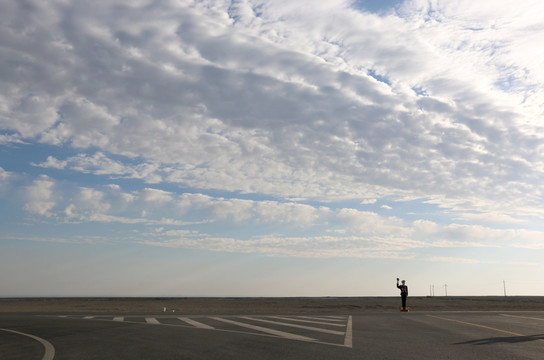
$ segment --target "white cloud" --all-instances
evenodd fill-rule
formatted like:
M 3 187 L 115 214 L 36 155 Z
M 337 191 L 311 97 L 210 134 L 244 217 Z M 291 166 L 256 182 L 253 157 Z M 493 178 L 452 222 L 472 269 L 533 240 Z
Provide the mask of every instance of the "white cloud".
M 54 125 L 58 118 L 57 111 L 57 100 L 46 94 L 28 94 L 16 99 L 9 99 L 9 110 L 0 113 L 0 124 L 3 128 L 14 129 L 24 138 L 31 138 L 39 134 Z
M 189 237 L 183 235 L 180 239 L 159 242 L 155 241 L 144 241 L 147 245 L 167 247 L 177 247 L 217 251 L 262 254 L 270 256 L 288 257 L 329 258 L 335 257 L 356 258 L 398 258 L 402 256 L 398 250 L 386 245 L 360 238 L 313 237 L 307 238 L 285 238 L 269 237 L 253 240 L 240 240 L 229 238 L 198 237 L 193 234 Z
M 12 135 L 0 134 L 0 145 L 19 144 L 24 144 L 24 143 L 23 139 L 22 141 L 19 135 Z
M 528 262 L 503 261 L 492 261 L 476 259 L 469 258 L 449 257 L 432 257 L 427 260 L 433 262 L 442 262 L 462 264 L 488 264 L 486 265 L 492 264 L 513 265 L 530 266 L 534 267 L 539 265 L 538 263 Z
M 2 180 L 2 182 L 6 181 L 8 179 L 12 176 L 9 171 L 4 170 L 1 166 L 0 168 L 0 180 Z
M 84 98 L 69 99 L 69 97 L 57 110 L 61 117 L 60 122 L 40 135 L 42 141 L 52 144 L 58 145 L 69 142 L 74 146 L 80 148 L 86 148 L 92 146 L 102 147 L 107 146 L 110 140 L 109 135 L 118 124 L 120 120 L 109 113 L 106 108 L 93 103 Z
M 468 221 L 466 222 L 473 223 L 496 224 L 527 224 L 529 220 L 525 219 L 520 219 L 508 214 L 495 212 L 491 212 L 482 214 L 466 213 L 461 214 L 457 220 Z
M 430 252 L 454 249 L 458 252 L 470 254 L 473 249 L 483 248 L 494 249 L 542 249 L 543 231 L 517 229 L 503 229 L 480 225 L 442 224 L 428 220 L 409 221 L 395 217 L 385 217 L 373 212 L 346 208 L 334 210 L 327 207 L 296 203 L 213 197 L 208 195 L 187 193 L 179 195 L 159 189 L 147 188 L 127 193 L 118 185 L 109 184 L 98 188 L 81 187 L 69 188 L 59 186 L 49 177 L 41 176 L 25 188 L 26 212 L 71 223 L 92 222 L 133 226 L 134 232 L 130 237 L 136 241 L 151 245 L 231 252 L 262 254 L 270 256 L 319 258 L 343 257 L 364 258 L 417 258 L 426 251 Z M 239 239 L 232 237 L 220 237 L 214 233 L 214 226 L 223 227 L 228 224 L 229 229 L 243 228 L 253 235 Z M 281 233 L 295 227 L 302 235 L 296 236 Z M 324 227 L 331 236 L 316 236 Z M 434 256 L 435 261 L 444 261 L 445 256 Z M 476 264 L 490 260 L 473 258 Z M 270 228 L 279 229 L 276 233 L 270 233 Z
M 81 154 L 61 160 L 49 155 L 45 162 L 32 165 L 47 168 L 63 169 L 67 168 L 81 172 L 86 174 L 91 173 L 97 175 L 107 175 L 113 178 L 130 178 L 141 179 L 148 183 L 157 183 L 162 181 L 161 171 L 158 164 L 148 163 L 150 162 L 132 164 L 112 159 L 102 152 L 98 152 L 93 155 Z
M 150 188 L 146 188 L 142 190 L 142 197 L 144 201 L 149 202 L 159 202 L 157 203 L 169 202 L 173 200 L 172 193 L 161 190 Z
M 214 198 L 201 194 L 183 194 L 178 204 L 184 213 L 199 211 L 206 211 L 217 220 L 232 220 L 237 223 L 251 220 L 257 224 L 262 223 L 291 224 L 302 227 L 312 225 L 317 221 L 325 218 L 331 214 L 330 210 L 324 207 L 318 208 L 303 204 L 291 203 L 282 203 L 274 201 L 260 201 L 237 199 Z
M 457 249 L 463 253 L 472 254 L 476 248 L 499 249 L 509 249 L 516 239 L 522 239 L 525 247 L 539 249 L 538 242 L 542 237 L 542 232 L 529 233 L 512 230 L 501 230 L 471 226 L 451 225 L 447 226 L 426 222 L 427 231 L 425 235 L 421 230 L 424 224 L 420 222 L 405 226 L 395 226 L 394 222 L 387 228 L 378 226 L 361 230 L 360 234 L 335 236 L 319 236 L 295 237 L 271 235 L 245 240 L 217 237 L 197 232 L 181 231 L 169 231 L 161 234 L 161 239 L 151 240 L 143 240 L 144 244 L 155 246 L 208 250 L 213 251 L 251 253 L 285 257 L 332 258 L 336 257 L 351 258 L 419 258 L 426 261 L 441 262 L 451 262 L 473 264 L 499 264 L 504 260 L 492 260 L 473 257 L 431 256 L 421 255 L 421 251 L 432 251 Z M 531 262 L 515 261 L 504 261 L 512 265 L 536 265 Z M 359 214 L 360 217 L 365 216 L 369 218 L 370 214 Z M 387 222 L 387 218 L 380 221 Z M 374 219 L 380 218 L 376 215 Z
M 142 179 L 149 183 L 176 182 L 190 187 L 267 194 L 288 198 L 336 199 L 389 196 L 429 197 L 465 209 L 487 211 L 493 202 L 517 208 L 535 207 L 542 199 L 539 188 L 544 172 L 541 131 L 533 124 L 542 112 L 540 45 L 538 2 L 496 3 L 493 8 L 464 1 L 450 3 L 407 1 L 397 15 L 378 16 L 353 10 L 348 2 L 301 3 L 248 1 L 234 4 L 212 1 L 165 3 L 151 4 L 144 13 L 140 4 L 119 5 L 122 11 L 108 3 L 93 7 L 82 3 L 34 4 L 48 19 L 14 5 L 6 8 L 5 17 L 32 18 L 35 32 L 27 32 L 8 22 L 13 38 L 1 55 L 28 70 L 23 73 L 14 64 L 4 87 L 9 88 L 2 99 L 3 126 L 25 138 L 39 137 L 40 141 L 55 145 L 68 144 L 81 149 L 98 148 L 98 152 L 62 159 L 49 158 L 41 167 L 63 166 L 86 173 Z M 26 40 L 24 47 L 14 40 Z
M 109 215 L 101 213 L 90 213 L 89 215 L 85 215 L 81 217 L 81 219 L 87 221 L 91 222 L 108 223 L 131 224 L 147 224 L 150 222 L 144 218 L 132 218 Z
M 10 193 L 10 192 L 17 184 L 17 178 L 18 178 L 17 174 L 13 173 L 14 172 L 7 171 L 0 166 L 0 196 L 5 196 L 5 195 Z M 4 198 L 5 206 L 9 206 L 7 201 Z
M 44 162 L 40 164 L 35 164 L 33 163 L 32 165 L 45 168 L 61 169 L 65 168 L 68 162 L 66 161 L 62 161 L 57 159 L 52 156 L 48 156 L 45 162 Z
M 52 211 L 57 203 L 57 198 L 55 194 L 55 182 L 47 176 L 42 176 L 38 179 L 33 181 L 33 183 L 26 188 L 26 203 L 24 207 L 28 212 L 48 217 L 52 216 Z
M 376 213 L 367 211 L 360 211 L 353 209 L 349 209 L 345 208 L 340 210 L 338 214 L 338 218 L 346 223 L 348 229 L 357 234 L 377 235 L 386 237 L 395 236 L 400 236 L 405 237 L 405 235 L 401 235 L 406 232 L 407 227 L 407 223 L 401 219 L 393 217 L 382 217 Z
M 332 213 L 331 210 L 325 207 L 317 208 L 309 205 L 292 203 L 281 203 L 270 201 L 262 201 L 255 204 L 255 210 L 258 215 L 259 222 L 281 223 L 292 223 L 302 225 L 312 225 L 316 222 L 327 217 Z
M 501 246 L 512 242 L 537 248 L 539 234 L 489 227 L 501 223 L 518 227 L 542 219 L 544 169 L 542 39 L 542 5 L 538 1 L 452 2 L 414 0 L 383 16 L 356 11 L 349 1 L 187 1 L 173 2 L 109 2 L 98 5 L 84 2 L 35 2 L 0 4 L 3 41 L 0 56 L 4 69 L 0 87 L 0 145 L 41 143 L 69 151 L 32 162 L 37 168 L 75 171 L 107 179 L 108 184 L 118 179 L 141 179 L 147 188 L 125 191 L 118 185 L 56 187 L 53 177 L 39 177 L 29 186 L 24 209 L 34 214 L 80 221 L 173 227 L 200 224 L 252 224 L 252 229 L 277 224 L 280 233 L 286 225 L 310 231 L 327 223 L 327 233 L 350 234 L 356 240 L 295 236 L 279 238 L 265 234 L 253 243 L 202 235 L 202 239 L 172 240 L 176 245 L 254 251 L 260 245 L 267 253 L 313 255 L 398 256 L 398 252 L 429 247 L 454 247 Z M 324 204 L 356 199 L 362 205 L 373 205 L 382 199 L 422 199 L 454 214 L 449 223 L 407 220 L 349 208 L 307 205 L 321 200 Z M 166 185 L 174 184 L 196 192 L 179 194 Z M 208 196 L 209 190 L 241 196 Z M 248 193 L 268 199 L 277 201 L 248 200 Z

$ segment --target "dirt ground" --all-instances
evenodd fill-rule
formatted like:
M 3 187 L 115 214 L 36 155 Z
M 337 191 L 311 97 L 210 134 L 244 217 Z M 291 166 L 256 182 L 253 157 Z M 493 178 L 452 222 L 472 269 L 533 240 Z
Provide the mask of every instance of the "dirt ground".
M 0 298 L 0 313 L 71 314 L 163 314 L 165 307 L 167 313 L 177 313 L 186 315 L 239 314 L 354 314 L 368 312 L 387 312 L 398 311 L 400 304 L 400 297 L 345 297 L 301 298 L 296 298 Z M 503 297 L 455 297 L 408 297 L 408 306 L 414 311 L 544 311 L 544 297 L 525 297 L 521 296 Z

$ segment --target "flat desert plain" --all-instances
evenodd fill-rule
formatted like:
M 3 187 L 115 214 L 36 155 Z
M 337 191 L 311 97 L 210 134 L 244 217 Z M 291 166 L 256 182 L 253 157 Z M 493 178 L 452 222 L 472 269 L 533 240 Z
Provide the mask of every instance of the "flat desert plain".
M 290 297 L 276 298 L 272 297 L 262 298 L 229 297 L 225 298 L 199 297 L 176 298 L 172 297 L 113 298 L 105 297 L 73 298 L 0 298 L 0 313 L 68 314 L 160 314 L 164 312 L 190 315 L 237 314 L 333 314 L 337 313 L 350 314 L 369 312 L 389 312 L 398 311 L 401 303 L 400 297 Z M 492 296 L 462 297 L 450 296 L 448 297 L 408 297 L 408 305 L 412 311 L 544 311 L 544 297 L 532 296 Z

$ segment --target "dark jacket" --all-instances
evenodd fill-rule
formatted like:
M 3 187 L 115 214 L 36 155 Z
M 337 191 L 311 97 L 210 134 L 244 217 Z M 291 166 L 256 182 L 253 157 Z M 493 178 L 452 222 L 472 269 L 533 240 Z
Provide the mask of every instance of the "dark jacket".
M 401 290 L 401 296 L 408 296 L 408 286 L 406 285 L 399 285 L 397 282 L 397 288 Z

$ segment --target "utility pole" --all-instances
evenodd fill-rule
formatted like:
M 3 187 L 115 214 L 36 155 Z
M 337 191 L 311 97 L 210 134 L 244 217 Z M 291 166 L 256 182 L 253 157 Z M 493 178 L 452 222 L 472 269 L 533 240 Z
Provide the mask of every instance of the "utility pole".
M 506 289 L 505 280 L 503 280 L 504 295 L 506 298 L 507 294 Z
M 432 295 L 434 298 L 435 294 L 434 289 L 435 287 L 436 286 L 432 285 Z
M 448 296 L 447 291 L 447 284 L 444 285 L 445 289 L 445 296 L 447 297 Z

